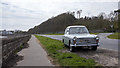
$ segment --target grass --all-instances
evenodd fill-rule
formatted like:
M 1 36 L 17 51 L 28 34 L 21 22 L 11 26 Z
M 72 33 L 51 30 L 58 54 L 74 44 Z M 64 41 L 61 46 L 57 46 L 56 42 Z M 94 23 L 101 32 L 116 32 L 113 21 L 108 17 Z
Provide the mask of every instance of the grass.
M 50 57 L 54 60 L 54 62 L 59 64 L 61 66 L 88 66 L 86 67 L 90 66 L 91 67 L 96 65 L 95 61 L 93 59 L 89 59 L 83 58 L 74 53 L 70 52 L 66 52 L 64 53 L 59 51 L 59 50 L 64 49 L 66 49 L 66 47 L 64 47 L 64 45 L 61 41 L 52 39 L 50 38 L 45 37 L 41 36 L 35 35 L 37 39 L 38 39 L 45 49 Z
M 52 33 L 54 34 L 50 33 L 52 34 L 44 34 L 47 35 L 64 35 L 64 33 Z
M 91 33 L 89 34 L 93 34 L 96 35 L 100 33 Z
M 64 33 L 52 33 L 54 34 L 50 33 L 52 34 L 44 34 L 47 35 L 64 35 Z M 95 34 L 96 35 L 100 33 L 89 33 L 91 34 Z
M 20 46 L 20 47 L 14 51 L 14 54 L 16 54 L 24 48 L 23 44 L 21 45 Z
M 107 37 L 111 39 L 120 39 L 120 35 L 119 37 L 120 33 L 115 33 L 113 34 L 112 34 L 108 36 Z

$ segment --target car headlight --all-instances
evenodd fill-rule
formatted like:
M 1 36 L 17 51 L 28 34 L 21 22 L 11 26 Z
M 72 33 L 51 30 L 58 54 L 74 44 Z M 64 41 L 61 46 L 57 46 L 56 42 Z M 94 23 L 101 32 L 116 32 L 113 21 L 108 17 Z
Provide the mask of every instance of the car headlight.
M 96 39 L 99 39 L 99 36 L 97 36 Z
M 96 39 L 96 43 L 100 42 L 99 41 L 99 37 L 98 36 L 94 39 Z
M 74 37 L 73 40 L 73 44 L 76 44 L 77 37 Z

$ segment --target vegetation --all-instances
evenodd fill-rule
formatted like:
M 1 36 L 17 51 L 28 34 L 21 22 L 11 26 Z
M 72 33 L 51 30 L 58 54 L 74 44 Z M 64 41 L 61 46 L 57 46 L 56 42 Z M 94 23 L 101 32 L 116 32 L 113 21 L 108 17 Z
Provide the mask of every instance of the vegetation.
M 20 45 L 20 47 L 14 51 L 14 54 L 16 54 L 24 48 L 24 45 Z
M 47 35 L 64 35 L 64 33 L 51 33 L 49 34 L 44 34 Z
M 95 34 L 96 35 L 100 33 L 89 33 L 91 34 Z
M 49 19 L 41 24 L 37 26 L 36 26 L 28 31 L 30 33 L 52 33 L 50 32 L 54 33 L 59 32 L 65 31 L 64 30 L 68 25 L 72 25 L 76 19 L 75 18 L 72 14 L 71 14 L 64 13 L 57 16 L 58 17 L 53 17 Z
M 106 37 L 113 39 L 120 39 L 120 35 L 119 37 L 120 33 L 116 33 L 112 34 Z
M 59 50 L 63 50 L 67 48 L 63 46 L 65 45 L 61 42 L 61 41 L 48 38 L 49 37 L 46 37 L 35 35 L 38 39 L 38 41 L 39 39 L 41 43 L 48 53 L 48 55 L 54 59 L 54 62 L 58 63 L 57 62 L 62 66 L 94 66 L 97 64 L 93 61 L 95 60 L 90 59 L 86 59 L 81 57 L 74 53 L 68 52 L 64 52 L 64 53 Z
M 111 13 L 107 15 L 104 13 L 103 12 L 101 13 L 97 16 L 89 17 L 85 16 L 84 18 L 82 17 L 80 17 L 80 15 L 82 11 L 81 9 L 79 12 L 77 10 L 78 18 L 75 17 L 75 12 L 71 12 L 63 13 L 57 16 L 51 18 L 37 26 L 36 26 L 33 28 L 29 29 L 28 33 L 36 34 L 40 33 L 41 34 L 56 33 L 64 33 L 64 31 L 67 26 L 74 25 L 82 25 L 86 26 L 89 30 L 90 31 L 93 33 L 97 31 L 98 33 L 99 32 L 110 32 L 115 31 L 113 32 L 118 32 L 120 29 L 118 26 L 120 23 L 119 21 L 118 23 L 118 17 L 120 17 L 120 13 L 119 16 L 117 12 L 111 12 Z M 100 30 L 98 31 L 96 30 Z M 111 26 L 112 25 L 114 26 Z

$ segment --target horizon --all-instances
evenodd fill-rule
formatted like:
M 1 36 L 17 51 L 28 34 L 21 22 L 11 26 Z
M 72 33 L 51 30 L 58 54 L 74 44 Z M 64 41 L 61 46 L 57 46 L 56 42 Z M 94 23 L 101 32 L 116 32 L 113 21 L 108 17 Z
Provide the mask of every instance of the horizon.
M 107 15 L 112 11 L 117 10 L 119 8 L 118 5 L 118 0 L 114 1 L 115 0 L 111 0 L 111 2 L 87 2 L 89 1 L 85 2 L 81 2 L 77 0 L 73 2 L 72 2 L 67 3 L 69 2 L 54 1 L 54 0 L 50 2 L 50 1 L 43 2 L 41 1 L 36 0 L 38 1 L 29 0 L 31 1 L 27 3 L 27 0 L 23 1 L 21 0 L 20 3 L 21 4 L 17 4 L 19 3 L 19 1 L 11 0 L 11 2 L 7 0 L 4 1 L 1 1 L 0 4 L 2 7 L 2 11 L 0 11 L 2 13 L 2 17 L 1 15 L 0 19 L 2 23 L 0 29 L 5 30 L 3 29 L 10 30 L 17 30 L 28 31 L 29 29 L 34 27 L 38 25 L 52 17 L 54 17 L 62 13 L 64 13 L 68 11 L 77 11 L 81 9 L 82 10 L 81 17 L 85 17 L 85 16 L 89 17 L 96 16 L 102 12 L 106 13 Z M 73 7 L 75 6 L 80 6 L 78 7 Z M 44 4 L 48 4 L 45 6 L 44 5 Z M 32 6 L 30 5 L 33 4 Z M 70 0 L 72 1 L 74 0 Z M 42 7 L 43 5 L 44 7 Z M 112 2 L 113 1 L 115 2 Z M 38 6 L 40 7 L 37 7 Z M 49 8 L 50 7 L 52 8 Z M 5 12 L 2 12 L 3 11 Z

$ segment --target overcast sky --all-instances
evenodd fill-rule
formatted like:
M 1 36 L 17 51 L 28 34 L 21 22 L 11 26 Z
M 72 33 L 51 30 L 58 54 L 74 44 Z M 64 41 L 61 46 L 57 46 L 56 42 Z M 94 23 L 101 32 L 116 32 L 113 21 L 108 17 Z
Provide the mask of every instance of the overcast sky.
M 110 12 L 118 9 L 118 1 L 120 0 L 91 0 L 93 1 L 87 0 L 2 0 L 0 3 L 0 8 L 3 8 L 1 9 L 0 10 L 0 15 L 3 15 L 1 16 L 0 17 L 0 23 L 1 21 L 0 27 L 1 25 L 0 29 L 15 30 L 15 29 L 18 30 L 26 30 L 26 31 L 31 28 L 33 28 L 33 27 L 38 25 L 44 21 L 45 21 L 53 16 L 57 16 L 59 14 L 69 11 L 76 11 L 81 9 L 82 10 L 81 17 L 88 16 L 97 16 L 99 13 L 104 12 L 107 14 L 111 13 Z

